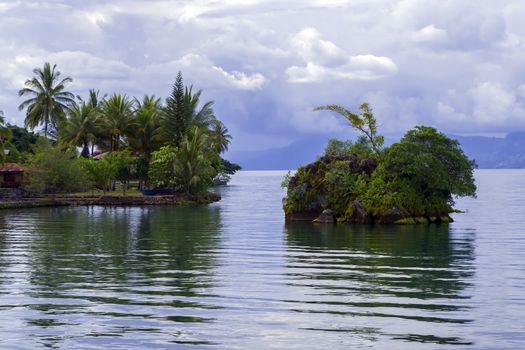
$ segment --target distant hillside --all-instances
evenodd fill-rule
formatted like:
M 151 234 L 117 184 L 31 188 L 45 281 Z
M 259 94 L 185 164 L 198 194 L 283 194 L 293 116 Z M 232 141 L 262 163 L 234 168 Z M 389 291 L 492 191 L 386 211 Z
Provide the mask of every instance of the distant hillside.
M 302 139 L 282 148 L 275 148 L 262 151 L 250 151 L 236 152 L 228 154 L 226 158 L 231 161 L 241 165 L 244 170 L 285 170 L 294 169 L 301 165 L 308 164 L 315 160 L 317 156 L 322 154 L 327 143 L 328 139 L 322 138 L 314 139 Z
M 506 138 L 472 137 L 456 137 L 461 143 L 464 150 L 469 157 L 475 159 L 480 168 L 525 168 L 525 132 L 510 133 Z
M 313 137 L 299 140 L 285 147 L 269 149 L 262 151 L 255 151 L 235 152 L 228 154 L 226 158 L 241 165 L 246 170 L 283 170 L 294 169 L 301 165 L 307 164 L 315 160 L 323 151 L 328 141 L 328 137 Z M 460 141 L 463 149 L 470 158 L 475 160 L 480 168 L 525 168 L 525 132 L 511 133 L 505 138 L 501 138 L 474 136 L 452 136 Z M 389 140 L 389 144 L 396 140 Z

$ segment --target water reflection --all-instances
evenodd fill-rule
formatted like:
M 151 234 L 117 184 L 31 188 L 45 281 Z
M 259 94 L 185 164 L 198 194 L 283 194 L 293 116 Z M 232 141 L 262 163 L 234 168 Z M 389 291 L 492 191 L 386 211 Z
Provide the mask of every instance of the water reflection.
M 138 331 L 150 333 L 152 342 L 148 348 L 153 348 L 160 334 L 165 342 L 203 344 L 198 334 L 193 334 L 187 324 L 214 322 L 209 310 L 218 308 L 205 300 L 215 283 L 214 270 L 217 265 L 215 254 L 218 243 L 217 228 L 221 227 L 219 208 L 179 208 L 175 211 L 171 208 L 92 208 L 41 209 L 2 216 L 6 223 L 0 227 L 0 243 L 6 239 L 24 251 L 24 256 L 15 256 L 7 249 L 0 249 L 0 264 L 4 261 L 17 264 L 29 286 L 26 290 L 28 304 L 22 318 L 28 333 L 46 346 L 65 346 L 67 339 L 56 335 L 61 333 L 56 328 L 70 329 L 81 324 L 90 324 L 86 329 L 75 327 L 76 334 L 67 336 L 77 338 L 77 346 L 82 345 L 82 337 L 110 337 L 114 340 L 125 334 Z M 114 341 L 115 346 L 133 345 L 133 339 Z M 8 229 L 22 223 L 25 230 L 15 231 Z M 17 316 L 17 305 L 11 305 L 12 318 Z M 148 344 L 148 339 L 142 339 L 142 344 Z
M 299 223 L 287 223 L 285 228 L 288 251 L 289 280 L 291 285 L 310 289 L 293 311 L 319 315 L 320 322 L 307 328 L 319 331 L 346 332 L 376 341 L 384 337 L 411 342 L 426 342 L 440 344 L 470 344 L 472 340 L 464 340 L 459 332 L 457 336 L 450 336 L 450 330 L 447 325 L 466 325 L 473 321 L 468 316 L 468 307 L 465 300 L 470 298 L 469 289 L 473 282 L 474 268 L 474 244 L 472 235 L 455 235 L 447 225 L 415 226 L 378 226 L 374 227 L 343 225 L 330 226 Z M 338 316 L 339 322 L 324 322 L 331 316 Z M 350 323 L 351 327 L 344 326 Z

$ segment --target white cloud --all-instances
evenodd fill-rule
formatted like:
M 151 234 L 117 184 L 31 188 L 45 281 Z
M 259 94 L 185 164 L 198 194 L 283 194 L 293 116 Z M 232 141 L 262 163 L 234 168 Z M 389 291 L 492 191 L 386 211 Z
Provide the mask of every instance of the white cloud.
M 344 63 L 347 55 L 338 46 L 331 42 L 321 39 L 321 34 L 314 28 L 309 27 L 304 28 L 290 39 L 290 42 L 294 53 L 301 57 L 305 61 L 309 62 L 314 61 L 319 64 L 335 65 Z
M 295 83 L 301 83 L 320 82 L 328 80 L 346 79 L 353 80 L 370 80 L 382 78 L 397 73 L 397 66 L 390 58 L 371 55 L 372 54 L 363 55 L 349 56 L 340 48 L 332 42 L 321 39 L 321 35 L 316 29 L 308 27 L 303 29 L 291 38 L 291 44 L 294 52 L 306 62 L 305 66 L 292 65 L 286 69 L 286 73 L 290 82 Z
M 433 24 L 426 26 L 417 31 L 412 33 L 412 40 L 417 43 L 440 42 L 444 41 L 446 39 L 447 35 L 445 30 L 438 28 L 437 28 Z
M 507 121 L 514 119 L 517 116 L 524 116 L 525 111 L 518 102 L 516 97 L 516 93 L 506 88 L 499 82 L 483 82 L 478 84 L 469 90 L 468 95 L 473 99 L 473 109 L 472 113 L 476 121 L 481 124 L 500 125 Z
M 149 66 L 145 70 L 145 78 L 148 76 L 158 76 L 168 71 L 173 77 L 179 70 L 184 72 L 186 76 L 191 78 L 191 80 L 197 83 L 202 87 L 216 87 L 229 88 L 243 90 L 256 90 L 262 88 L 266 82 L 266 78 L 262 74 L 258 73 L 249 74 L 238 71 L 233 71 L 229 72 L 216 65 L 204 56 L 194 53 L 183 55 L 180 59 Z

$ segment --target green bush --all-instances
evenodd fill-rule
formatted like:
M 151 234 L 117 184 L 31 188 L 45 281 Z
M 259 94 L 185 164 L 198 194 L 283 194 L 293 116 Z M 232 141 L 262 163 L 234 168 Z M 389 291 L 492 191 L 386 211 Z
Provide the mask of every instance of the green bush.
M 31 158 L 29 163 L 28 180 L 27 189 L 41 193 L 52 194 L 77 192 L 86 190 L 89 186 L 89 181 L 82 169 L 81 164 L 73 152 L 64 152 L 56 147 L 52 147 L 50 143 L 45 141 L 39 141 L 38 145 L 34 149 L 34 154 Z

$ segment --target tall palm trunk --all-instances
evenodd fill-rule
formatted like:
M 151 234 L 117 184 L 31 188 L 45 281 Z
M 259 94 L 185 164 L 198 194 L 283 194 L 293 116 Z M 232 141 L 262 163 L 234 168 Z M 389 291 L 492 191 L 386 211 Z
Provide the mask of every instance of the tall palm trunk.
M 48 125 L 49 115 L 46 111 L 45 115 L 44 124 L 44 134 L 46 140 L 48 137 Z

